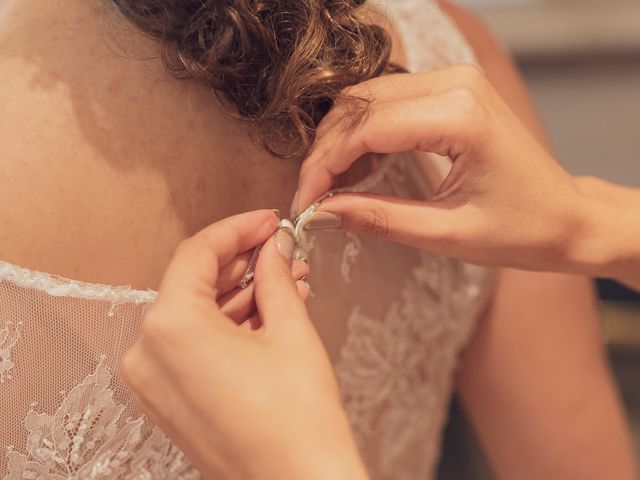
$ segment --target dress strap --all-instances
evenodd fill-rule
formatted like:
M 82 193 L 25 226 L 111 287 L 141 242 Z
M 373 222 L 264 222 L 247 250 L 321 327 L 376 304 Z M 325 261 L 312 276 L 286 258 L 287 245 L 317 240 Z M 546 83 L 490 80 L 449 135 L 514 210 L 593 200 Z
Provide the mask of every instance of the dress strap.
M 379 8 L 388 15 L 396 27 L 403 41 L 407 54 L 409 70 L 416 72 L 423 72 L 463 63 L 478 64 L 477 60 L 473 51 L 450 17 L 445 14 L 435 0 L 377 0 L 373 5 Z

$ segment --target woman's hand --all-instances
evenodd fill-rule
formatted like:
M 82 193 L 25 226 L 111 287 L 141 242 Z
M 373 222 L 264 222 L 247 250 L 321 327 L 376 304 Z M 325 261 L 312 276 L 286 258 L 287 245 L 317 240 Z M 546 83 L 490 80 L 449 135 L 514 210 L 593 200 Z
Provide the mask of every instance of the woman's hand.
M 268 240 L 261 252 L 256 269 L 254 284 L 257 311 L 252 316 L 246 306 L 235 310 L 235 319 L 225 313 L 216 300 L 221 277 L 239 279 L 244 268 L 224 266 L 239 264 L 237 256 L 268 239 L 277 227 L 276 215 L 266 210 L 232 217 L 209 227 L 180 245 L 164 277 L 158 298 L 144 320 L 142 337 L 123 359 L 122 374 L 136 392 L 142 408 L 178 445 L 206 477 L 236 479 L 367 478 L 358 455 L 329 360 L 310 320 L 301 296 L 307 292 L 297 285 L 290 271 L 289 260 L 279 253 L 276 244 L 290 257 L 294 241 L 286 230 L 277 231 L 280 238 Z
M 390 153 L 417 150 L 449 156 L 454 162 L 452 169 L 434 197 L 423 202 L 360 194 L 341 194 L 325 200 L 319 210 L 325 218 L 329 212 L 335 215 L 329 224 L 341 223 L 344 230 L 370 234 L 481 265 L 521 267 L 525 269 L 617 274 L 614 255 L 605 241 L 615 229 L 591 180 L 571 178 L 535 140 L 494 90 L 481 71 L 473 66 L 457 66 L 432 73 L 402 74 L 374 79 L 349 89 L 345 95 L 372 99 L 362 115 L 344 114 L 353 101 L 338 102 L 319 127 L 317 144 L 303 165 L 299 182 L 298 211 L 330 189 L 334 177 L 346 171 L 355 160 L 367 152 Z
M 256 309 L 254 294 L 254 283 L 249 283 L 246 288 L 239 287 L 239 282 L 246 271 L 253 252 L 252 249 L 239 254 L 225 265 L 221 266 L 216 282 L 216 302 L 223 314 L 238 324 L 248 325 L 247 321 L 255 318 L 254 314 Z M 308 285 L 305 279 L 309 272 L 309 266 L 302 260 L 293 260 L 291 268 L 291 273 L 295 279 L 299 291 L 304 300 L 308 295 Z M 268 226 L 270 222 L 258 225 L 256 231 L 252 232 L 254 240 L 265 236 L 262 228 Z M 284 245 L 282 254 L 288 256 L 287 250 L 292 247 Z M 209 227 L 198 235 L 208 235 L 208 231 L 214 227 Z M 252 248 L 264 242 L 266 237 L 256 243 Z M 289 238 L 284 238 L 283 242 L 288 242 Z M 221 226 L 217 223 L 216 230 Z

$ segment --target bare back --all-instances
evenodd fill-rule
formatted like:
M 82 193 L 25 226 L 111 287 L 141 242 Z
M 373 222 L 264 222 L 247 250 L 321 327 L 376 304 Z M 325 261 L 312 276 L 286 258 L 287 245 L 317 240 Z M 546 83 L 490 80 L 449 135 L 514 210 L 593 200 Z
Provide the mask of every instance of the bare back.
M 0 251 L 3 259 L 24 266 L 86 281 L 154 288 L 177 242 L 208 224 L 235 213 L 260 208 L 288 208 L 294 192 L 298 165 L 295 161 L 270 157 L 250 138 L 245 126 L 222 111 L 213 93 L 192 82 L 175 80 L 165 71 L 158 57 L 157 45 L 136 32 L 98 3 L 67 1 L 68 8 L 61 8 L 60 2 L 9 1 L 0 8 L 0 73 L 3 79 L 0 100 L 4 113 L 0 120 L 0 142 L 3 146 L 0 173 L 1 226 Z

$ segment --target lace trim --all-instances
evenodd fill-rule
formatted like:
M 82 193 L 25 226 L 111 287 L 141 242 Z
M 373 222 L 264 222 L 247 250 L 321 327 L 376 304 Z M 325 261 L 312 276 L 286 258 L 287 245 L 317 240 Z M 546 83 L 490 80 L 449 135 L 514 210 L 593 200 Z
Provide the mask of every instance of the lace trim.
M 0 331 L 0 383 L 3 383 L 11 378 L 10 372 L 15 365 L 11 358 L 12 349 L 17 343 L 20 338 L 20 335 L 22 323 L 8 322 Z
M 102 357 L 94 373 L 88 376 L 67 395 L 54 415 L 36 412 L 34 403 L 23 423 L 29 433 L 24 454 L 9 447 L 7 453 L 8 472 L 3 480 L 85 480 L 89 479 L 114 480 L 168 479 L 191 480 L 199 479 L 200 475 L 156 426 L 144 442 L 143 439 L 144 417 L 122 421 L 121 416 L 126 406 L 114 403 L 111 387 L 111 375 Z
M 362 247 L 362 240 L 357 235 L 348 233 L 346 236 L 348 242 L 345 246 L 343 252 L 341 266 L 340 268 L 343 279 L 346 283 L 351 283 L 351 271 L 356 262 Z
M 475 55 L 462 34 L 456 27 L 454 23 L 441 9 L 435 0 L 392 0 L 384 1 L 378 0 L 384 11 L 392 11 L 392 18 L 398 26 L 398 31 L 401 33 L 408 59 L 408 68 L 413 71 L 429 71 L 451 65 L 465 63 L 478 64 Z
M 21 287 L 35 289 L 56 297 L 68 297 L 72 298 L 100 300 L 111 303 L 113 305 L 128 303 L 140 304 L 153 302 L 157 296 L 157 292 L 150 290 L 138 290 L 125 286 L 112 286 L 82 282 L 24 268 L 5 262 L 0 261 L 0 281 L 6 281 Z
M 446 413 L 446 406 L 452 387 L 452 373 L 455 368 L 460 348 L 466 343 L 473 330 L 475 316 L 483 303 L 483 291 L 480 287 L 487 279 L 487 271 L 479 267 L 461 264 L 454 265 L 450 259 L 421 254 L 421 264 L 415 268 L 401 291 L 401 299 L 391 305 L 383 318 L 371 317 L 362 306 L 354 308 L 347 322 L 347 339 L 341 350 L 340 361 L 336 366 L 336 373 L 344 396 L 345 406 L 353 426 L 356 438 L 371 471 L 381 472 L 382 478 L 413 479 L 415 471 L 425 472 L 434 467 L 439 451 L 436 447 Z M 398 465 L 407 465 L 402 456 L 421 447 L 425 452 L 420 458 L 420 468 L 413 465 L 398 469 Z M 375 438 L 376 448 L 372 451 L 366 448 L 371 438 Z

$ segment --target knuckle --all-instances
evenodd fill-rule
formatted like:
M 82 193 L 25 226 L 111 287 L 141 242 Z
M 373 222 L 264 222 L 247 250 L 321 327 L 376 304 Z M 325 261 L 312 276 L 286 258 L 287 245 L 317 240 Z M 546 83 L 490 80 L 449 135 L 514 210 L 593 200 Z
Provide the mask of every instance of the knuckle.
M 357 224 L 356 226 L 357 230 L 374 237 L 385 238 L 389 236 L 389 221 L 385 211 L 378 209 L 373 209 L 363 214 L 362 216 L 356 219 Z
M 376 119 L 379 117 L 380 107 L 372 104 L 369 108 L 366 114 L 367 118 L 362 121 L 358 129 L 353 131 L 350 140 L 357 150 L 358 153 L 364 153 L 371 150 L 371 140 L 376 134 L 377 128 Z M 387 117 L 389 129 L 391 132 L 395 127 L 396 122 L 392 116 Z
M 299 260 L 294 260 L 292 266 L 291 271 L 294 277 L 298 280 L 302 278 L 307 276 L 310 272 L 309 265 L 305 261 Z
M 484 73 L 478 66 L 471 64 L 463 64 L 456 67 L 458 75 L 462 84 L 471 88 L 478 88 L 483 86 L 486 81 L 486 77 Z
M 463 84 L 462 86 L 458 86 L 450 90 L 450 94 L 457 102 L 461 106 L 467 108 L 473 108 L 479 103 L 479 99 L 476 91 L 472 88 Z
M 372 97 L 380 87 L 382 85 L 387 81 L 387 77 L 375 77 L 345 88 L 341 92 L 339 100 L 343 101 L 351 97 Z
M 458 118 L 464 123 L 465 127 L 472 130 L 476 127 L 481 126 L 485 118 L 487 113 L 483 103 L 482 98 L 474 89 L 465 86 L 453 88 L 450 92 L 450 96 L 454 99 L 454 103 L 458 110 Z

